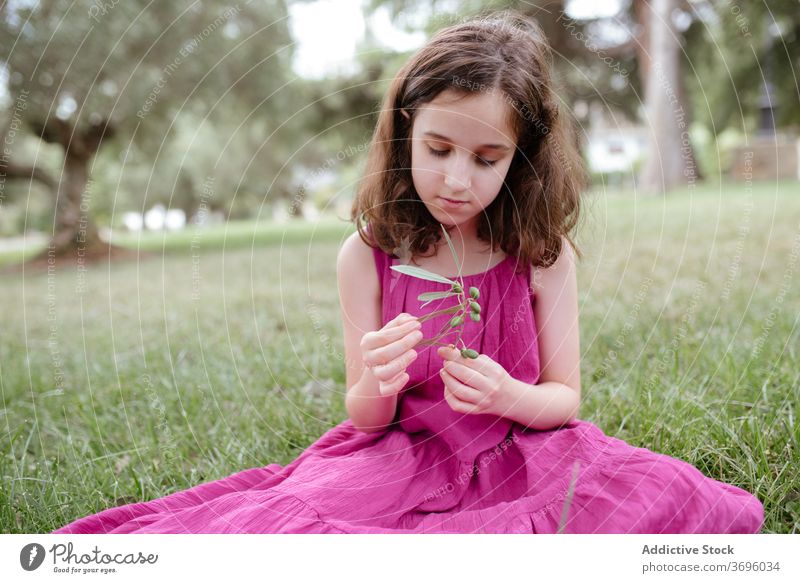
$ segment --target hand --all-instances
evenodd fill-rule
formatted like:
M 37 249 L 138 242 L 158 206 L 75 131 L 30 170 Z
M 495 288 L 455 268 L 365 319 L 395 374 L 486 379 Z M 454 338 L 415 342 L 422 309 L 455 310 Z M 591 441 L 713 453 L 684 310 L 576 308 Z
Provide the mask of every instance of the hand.
M 406 313 L 402 313 L 377 331 L 367 333 L 363 336 L 360 344 L 363 361 L 379 382 L 379 390 L 382 396 L 387 396 L 395 394 L 402 390 L 409 379 L 409 375 L 404 370 L 416 359 L 417 353 L 413 348 L 423 337 L 420 320 Z
M 507 403 L 510 396 L 513 379 L 500 364 L 484 354 L 480 354 L 476 359 L 464 358 L 451 344 L 451 347 L 440 347 L 437 352 L 444 360 L 444 365 L 440 372 L 444 385 L 444 397 L 454 411 L 467 414 L 492 414 L 503 417 L 508 408 Z

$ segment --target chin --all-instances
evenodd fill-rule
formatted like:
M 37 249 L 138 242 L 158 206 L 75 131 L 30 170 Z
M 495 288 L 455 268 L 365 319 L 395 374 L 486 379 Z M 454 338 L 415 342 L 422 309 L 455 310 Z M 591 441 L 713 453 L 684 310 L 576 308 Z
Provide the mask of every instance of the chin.
M 438 207 L 435 203 L 426 204 L 427 209 L 434 219 L 446 226 L 451 226 L 455 224 L 457 219 L 451 214 L 450 214 L 445 210 Z

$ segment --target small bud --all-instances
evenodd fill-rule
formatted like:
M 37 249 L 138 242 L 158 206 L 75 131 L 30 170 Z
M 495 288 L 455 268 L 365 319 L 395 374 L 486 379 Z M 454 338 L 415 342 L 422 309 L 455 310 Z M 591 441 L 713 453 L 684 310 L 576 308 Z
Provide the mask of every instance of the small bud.
M 469 291 L 470 297 L 477 300 L 480 296 L 480 293 L 477 287 L 470 287 Z
M 451 327 L 455 327 L 462 324 L 464 320 L 463 316 L 456 316 L 451 319 L 450 324 Z
M 470 309 L 475 313 L 480 313 L 481 311 L 481 306 L 476 302 L 472 301 L 471 303 L 470 301 Z
M 463 291 L 463 287 L 462 289 L 461 285 L 456 283 L 457 284 L 453 284 L 452 289 L 453 292 L 458 293 L 462 293 Z
M 473 321 L 478 322 L 480 321 L 480 314 L 474 312 L 470 312 L 470 316 Z
M 478 353 L 474 350 L 472 349 L 466 348 L 461 350 L 461 356 L 465 358 L 475 359 L 478 357 Z

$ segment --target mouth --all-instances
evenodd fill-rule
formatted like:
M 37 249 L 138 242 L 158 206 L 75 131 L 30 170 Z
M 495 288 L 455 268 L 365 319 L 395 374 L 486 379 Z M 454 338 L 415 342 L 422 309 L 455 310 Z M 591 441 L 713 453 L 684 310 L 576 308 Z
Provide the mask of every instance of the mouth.
M 439 197 L 443 202 L 444 200 L 445 205 L 451 207 L 458 207 L 468 203 L 465 200 L 461 201 L 444 197 Z

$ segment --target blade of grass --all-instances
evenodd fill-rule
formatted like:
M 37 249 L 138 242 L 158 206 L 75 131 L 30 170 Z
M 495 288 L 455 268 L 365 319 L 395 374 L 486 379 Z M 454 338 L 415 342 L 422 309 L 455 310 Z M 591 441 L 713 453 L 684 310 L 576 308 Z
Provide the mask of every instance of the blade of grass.
M 457 278 L 460 278 L 461 274 L 461 266 L 458 257 L 451 240 L 444 225 L 441 225 L 443 230 L 444 236 L 453 257 L 454 261 L 457 271 Z

